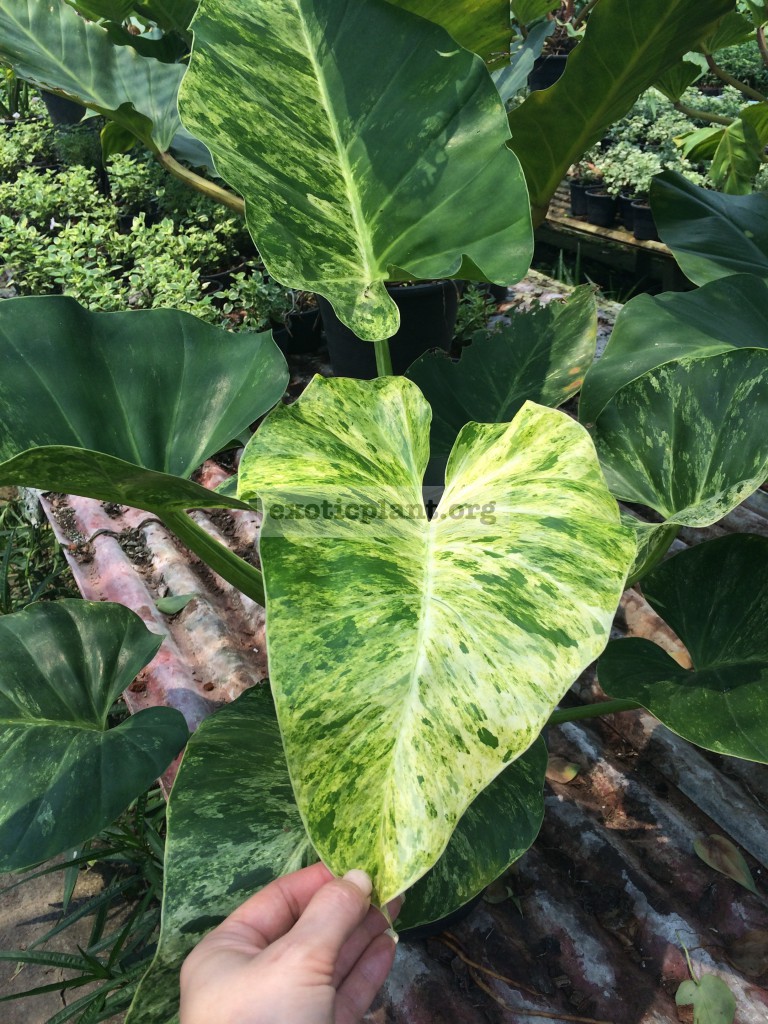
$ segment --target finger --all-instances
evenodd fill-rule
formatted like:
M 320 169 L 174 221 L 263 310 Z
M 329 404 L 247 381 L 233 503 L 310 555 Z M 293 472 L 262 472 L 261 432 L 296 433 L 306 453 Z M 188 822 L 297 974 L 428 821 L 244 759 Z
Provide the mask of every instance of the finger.
M 322 886 L 315 894 L 291 932 L 291 943 L 303 949 L 310 955 L 320 955 L 322 961 L 334 965 L 343 946 L 365 919 L 369 909 L 372 884 L 369 876 L 362 871 L 354 870 L 349 872 L 341 879 L 335 879 Z
M 338 990 L 336 1000 L 336 1024 L 357 1024 L 366 1012 L 386 979 L 394 960 L 396 948 L 395 943 L 389 934 L 384 933 L 376 937 L 363 953 Z
M 333 979 L 333 983 L 336 988 L 340 986 L 358 960 L 376 936 L 388 929 L 389 923 L 380 909 L 371 906 L 362 924 L 355 931 L 343 947 L 337 961 Z M 399 897 L 389 903 L 387 908 L 392 921 L 396 920 L 403 900 Z
M 220 941 L 231 937 L 241 943 L 252 943 L 257 950 L 263 949 L 287 933 L 301 916 L 316 893 L 335 877 L 321 862 L 311 866 L 276 879 L 251 897 L 229 916 L 211 935 Z

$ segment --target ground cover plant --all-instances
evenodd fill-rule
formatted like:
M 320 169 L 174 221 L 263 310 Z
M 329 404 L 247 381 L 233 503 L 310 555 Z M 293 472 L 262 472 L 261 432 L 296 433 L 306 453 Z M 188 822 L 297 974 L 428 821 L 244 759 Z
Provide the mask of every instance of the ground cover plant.
M 720 236 L 744 208 L 721 206 L 695 257 L 714 277 L 689 294 L 628 302 L 605 355 L 593 370 L 595 303 L 583 289 L 561 310 L 531 315 L 486 339 L 475 337 L 457 365 L 431 355 L 406 377 L 391 376 L 387 341 L 398 325 L 385 281 L 446 275 L 511 284 L 526 272 L 531 252 L 531 221 L 541 218 L 567 167 L 732 8 L 722 0 L 634 5 L 625 0 L 598 0 L 560 82 L 507 114 L 483 59 L 499 51 L 484 15 L 505 35 L 505 3 L 441 8 L 367 0 L 344 17 L 335 1 L 240 5 L 204 0 L 195 17 L 192 56 L 183 79 L 177 62 L 135 55 L 136 91 L 109 95 L 52 62 L 52 36 L 32 0 L 0 0 L 1 54 L 21 74 L 80 99 L 139 137 L 163 159 L 178 127 L 172 104 L 148 106 L 147 75 L 173 88 L 187 133 L 202 142 L 233 189 L 269 273 L 287 287 L 319 291 L 377 356 L 377 380 L 316 379 L 294 405 L 280 406 L 288 372 L 269 334 L 227 334 L 180 311 L 88 312 L 67 296 L 22 297 L 0 303 L 1 484 L 18 483 L 126 503 L 157 515 L 220 574 L 267 607 L 271 689 L 256 688 L 206 722 L 189 742 L 169 806 L 164 922 L 155 964 L 140 983 L 130 1022 L 172 1020 L 179 961 L 198 937 L 256 886 L 318 855 L 336 872 L 363 866 L 372 875 L 378 902 L 410 889 L 402 924 L 431 920 L 467 902 L 532 843 L 541 821 L 544 754 L 540 733 L 580 671 L 602 652 L 626 580 L 647 579 L 649 594 L 690 646 L 696 670 L 681 679 L 659 655 L 644 653 L 647 673 L 627 692 L 610 668 L 632 655 L 621 640 L 600 670 L 613 700 L 593 713 L 644 705 L 692 741 L 765 761 L 764 725 L 753 712 L 765 672 L 764 597 L 751 574 L 738 588 L 755 598 L 730 606 L 737 622 L 730 645 L 701 643 L 702 609 L 678 610 L 671 597 L 702 581 L 766 561 L 763 540 L 738 537 L 658 565 L 680 525 L 705 526 L 720 519 L 768 476 L 768 359 L 763 276 L 722 271 L 731 254 Z M 0 817 L 0 851 L 9 870 L 78 845 L 104 826 L 59 787 L 58 759 L 41 736 L 41 721 L 56 721 L 70 742 L 77 786 L 92 785 L 92 758 L 118 758 L 128 731 L 141 749 L 131 769 L 99 778 L 108 818 L 130 802 L 185 744 L 184 724 L 172 709 L 150 709 L 110 730 L 104 709 L 156 651 L 157 641 L 126 609 L 81 603 L 34 607 L 4 620 L 0 772 L 19 777 L 23 749 L 39 751 L 40 768 Z M 188 508 L 255 508 L 264 514 L 259 569 L 220 546 L 186 515 Z M 243 454 L 236 497 L 207 491 L 188 478 L 199 463 L 271 408 Z M 58 36 L 123 62 L 106 30 L 60 6 Z M 447 455 L 444 496 L 429 519 L 420 492 L 431 447 Z M 474 399 L 457 415 L 448 381 L 460 373 Z M 578 423 L 556 408 L 578 390 L 586 371 Z M 41 51 L 13 49 L 24 25 L 47 44 Z M 380 49 L 376 62 L 357 45 L 362 18 Z M 616 498 L 654 510 L 654 523 L 619 512 Z M 120 649 L 109 673 L 95 666 L 97 651 Z M 46 700 L 30 708 L 27 679 L 36 677 Z M 669 714 L 682 694 L 694 727 Z M 735 733 L 718 728 L 726 709 L 737 717 Z M 488 371 L 507 386 L 488 396 Z M 733 668 L 746 660 L 754 669 L 740 682 Z

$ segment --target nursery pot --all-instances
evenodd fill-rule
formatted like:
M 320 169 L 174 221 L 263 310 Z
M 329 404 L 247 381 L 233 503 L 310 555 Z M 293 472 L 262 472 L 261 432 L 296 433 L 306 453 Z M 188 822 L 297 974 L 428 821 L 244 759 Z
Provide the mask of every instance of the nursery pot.
M 623 227 L 628 231 L 633 231 L 635 218 L 633 205 L 635 201 L 635 195 L 630 193 L 620 192 L 617 198 L 617 207 L 618 217 Z
M 457 317 L 460 283 L 451 279 L 405 286 L 386 286 L 400 311 L 401 323 L 399 330 L 390 340 L 393 374 L 403 374 L 415 359 L 433 347 L 448 350 L 452 340 Z M 328 300 L 318 295 L 317 299 L 321 314 L 334 375 L 359 379 L 372 379 L 377 376 L 374 347 L 372 343 L 361 340 L 337 318 Z
M 616 199 L 601 189 L 591 189 L 586 192 L 587 220 L 594 225 L 605 227 L 611 227 L 614 223 L 616 212 Z
M 646 202 L 642 201 L 635 201 L 632 205 L 634 216 L 633 234 L 636 239 L 641 240 L 659 240 L 659 236 L 657 232 L 655 223 L 650 205 Z
M 71 125 L 78 124 L 86 114 L 86 108 L 82 105 L 71 100 L 40 89 L 40 94 L 54 125 Z
M 496 305 L 506 301 L 508 293 L 508 287 L 487 282 L 478 282 L 478 288 Z
M 320 348 L 322 341 L 322 322 L 319 308 L 305 310 L 288 313 L 284 324 L 276 324 L 273 330 L 273 339 L 284 355 L 308 354 L 316 351 Z
M 537 91 L 546 89 L 556 83 L 566 69 L 567 54 L 552 54 L 547 56 L 540 56 L 534 62 L 533 70 L 529 74 L 527 81 L 528 86 L 531 91 Z
M 405 942 L 414 941 L 420 941 L 440 934 L 465 919 L 479 903 L 482 899 L 485 890 L 483 890 L 458 909 L 435 921 L 428 923 L 411 927 L 406 927 L 398 931 L 399 939 Z
M 570 206 L 571 212 L 574 217 L 586 217 L 587 213 L 587 207 L 586 194 L 588 189 L 596 187 L 592 184 L 574 181 L 569 184 L 570 192 Z

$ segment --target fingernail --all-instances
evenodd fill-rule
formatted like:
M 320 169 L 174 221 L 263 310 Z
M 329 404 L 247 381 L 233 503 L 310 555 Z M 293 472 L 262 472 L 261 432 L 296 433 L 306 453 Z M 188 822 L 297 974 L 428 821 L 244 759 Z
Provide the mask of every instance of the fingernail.
M 372 882 L 369 876 L 365 871 L 358 869 L 352 869 L 343 876 L 344 880 L 348 881 L 355 885 L 362 893 L 366 897 L 370 896 L 372 891 Z
M 396 945 L 399 941 L 399 934 L 391 927 L 385 930 L 384 934 L 388 935 Z

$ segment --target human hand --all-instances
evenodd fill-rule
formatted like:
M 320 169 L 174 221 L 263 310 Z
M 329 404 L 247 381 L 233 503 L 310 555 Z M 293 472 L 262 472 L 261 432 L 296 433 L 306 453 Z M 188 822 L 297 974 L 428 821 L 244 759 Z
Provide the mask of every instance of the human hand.
M 387 933 L 388 923 L 384 915 L 370 904 L 371 881 L 363 871 L 351 871 L 342 879 L 336 879 L 325 866 L 319 863 L 275 880 L 249 899 L 196 946 L 182 966 L 180 1024 L 357 1024 L 370 1005 L 393 964 L 396 941 Z M 400 900 L 387 907 L 394 921 Z

